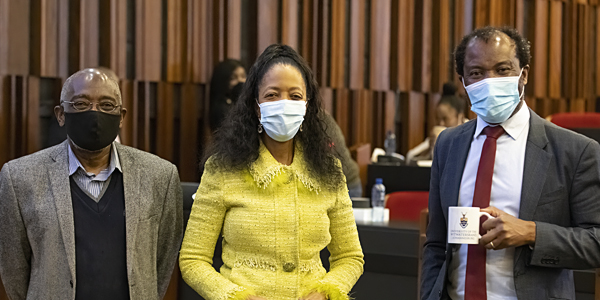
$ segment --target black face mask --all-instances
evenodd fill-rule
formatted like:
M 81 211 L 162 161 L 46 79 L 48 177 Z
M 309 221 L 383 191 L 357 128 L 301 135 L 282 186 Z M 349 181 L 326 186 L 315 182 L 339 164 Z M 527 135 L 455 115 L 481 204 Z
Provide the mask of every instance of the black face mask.
M 232 88 L 228 93 L 228 98 L 232 100 L 232 103 L 236 103 L 240 95 L 244 85 L 244 82 L 240 82 Z
M 110 114 L 92 110 L 79 113 L 65 113 L 65 123 L 68 136 L 78 147 L 91 151 L 96 151 L 104 148 L 111 144 L 115 139 L 119 131 L 120 119 L 120 114 Z

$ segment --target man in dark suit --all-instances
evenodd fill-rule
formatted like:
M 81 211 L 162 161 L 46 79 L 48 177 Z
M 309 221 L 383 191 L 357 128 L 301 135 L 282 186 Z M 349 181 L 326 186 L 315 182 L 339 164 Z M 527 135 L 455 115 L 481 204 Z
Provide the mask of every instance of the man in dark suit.
M 123 107 L 118 82 L 99 69 L 84 69 L 66 79 L 61 96 L 61 104 L 54 109 L 60 126 L 66 126 L 68 138 L 61 144 L 6 163 L 0 172 L 0 274 L 9 298 L 14 300 L 25 299 L 163 299 L 177 258 L 182 235 L 182 203 L 180 183 L 177 168 L 172 164 L 154 155 L 114 142 L 126 112 Z
M 439 137 L 435 147 L 431 178 L 429 206 L 430 219 L 424 250 L 421 299 L 575 299 L 572 269 L 587 269 L 600 267 L 600 146 L 595 141 L 547 122 L 528 108 L 523 98 L 523 93 L 529 72 L 529 43 L 513 29 L 485 27 L 465 36 L 455 51 L 457 72 L 464 85 L 477 118 L 458 127 L 445 130 Z M 483 222 L 479 245 L 456 245 L 447 243 L 448 206 L 471 206 L 478 207 L 496 217 Z

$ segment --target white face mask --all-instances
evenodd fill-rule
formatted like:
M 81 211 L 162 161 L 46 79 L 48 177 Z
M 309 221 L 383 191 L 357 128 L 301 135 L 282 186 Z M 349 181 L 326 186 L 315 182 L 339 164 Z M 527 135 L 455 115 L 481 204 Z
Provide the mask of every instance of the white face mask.
M 471 103 L 471 110 L 486 122 L 490 124 L 498 124 L 507 120 L 511 115 L 519 103 L 522 96 L 519 92 L 518 86 L 520 77 L 523 69 L 522 68 L 519 76 L 500 77 L 488 78 L 482 80 L 465 87 Z M 463 79 L 463 87 L 464 85 L 464 77 Z
M 263 126 L 265 131 L 269 137 L 279 142 L 283 142 L 291 140 L 297 133 L 304 119 L 307 102 L 305 101 L 291 100 L 280 100 L 276 101 L 270 101 L 259 104 L 261 116 L 260 122 Z

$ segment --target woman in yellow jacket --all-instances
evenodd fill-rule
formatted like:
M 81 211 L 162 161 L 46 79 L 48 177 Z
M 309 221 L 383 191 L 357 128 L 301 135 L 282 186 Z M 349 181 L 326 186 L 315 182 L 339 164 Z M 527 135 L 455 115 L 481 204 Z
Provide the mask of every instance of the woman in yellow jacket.
M 363 255 L 341 166 L 319 115 L 321 101 L 317 83 L 307 63 L 290 47 L 282 45 L 270 45 L 260 56 L 252 67 L 237 104 L 216 134 L 196 196 L 180 253 L 180 267 L 184 280 L 207 300 L 241 299 L 246 300 L 299 300 L 348 299 L 348 293 L 363 272 Z M 223 236 L 223 265 L 217 273 L 212 266 L 212 258 L 219 235 Z M 329 273 L 324 269 L 318 253 L 327 246 L 331 255 Z

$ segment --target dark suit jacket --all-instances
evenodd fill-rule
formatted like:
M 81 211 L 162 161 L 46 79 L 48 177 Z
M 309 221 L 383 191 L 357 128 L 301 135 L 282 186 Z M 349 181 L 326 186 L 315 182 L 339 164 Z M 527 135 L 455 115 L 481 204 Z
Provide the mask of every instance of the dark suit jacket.
M 67 141 L 58 145 L 6 163 L 0 173 L 0 274 L 9 298 L 14 300 L 25 299 L 74 299 L 76 283 L 74 220 L 68 171 Z M 154 155 L 129 147 L 115 143 L 122 169 L 125 201 L 127 274 L 131 300 L 163 299 L 177 258 L 182 236 L 182 202 L 180 182 L 176 166 Z
M 600 267 L 600 146 L 593 140 L 549 123 L 531 111 L 530 126 L 526 149 L 519 218 L 536 222 L 536 243 L 533 251 L 527 246 L 517 247 L 514 256 L 514 273 L 516 293 L 519 299 L 575 299 L 572 269 L 588 269 Z M 424 248 L 421 299 L 434 299 L 447 298 L 447 267 L 450 263 L 452 250 L 447 243 L 447 217 L 448 207 L 457 205 L 462 175 L 476 126 L 477 121 L 473 120 L 458 127 L 446 130 L 440 135 L 436 143 L 431 176 L 429 208 L 430 221 L 427 231 L 427 238 Z

